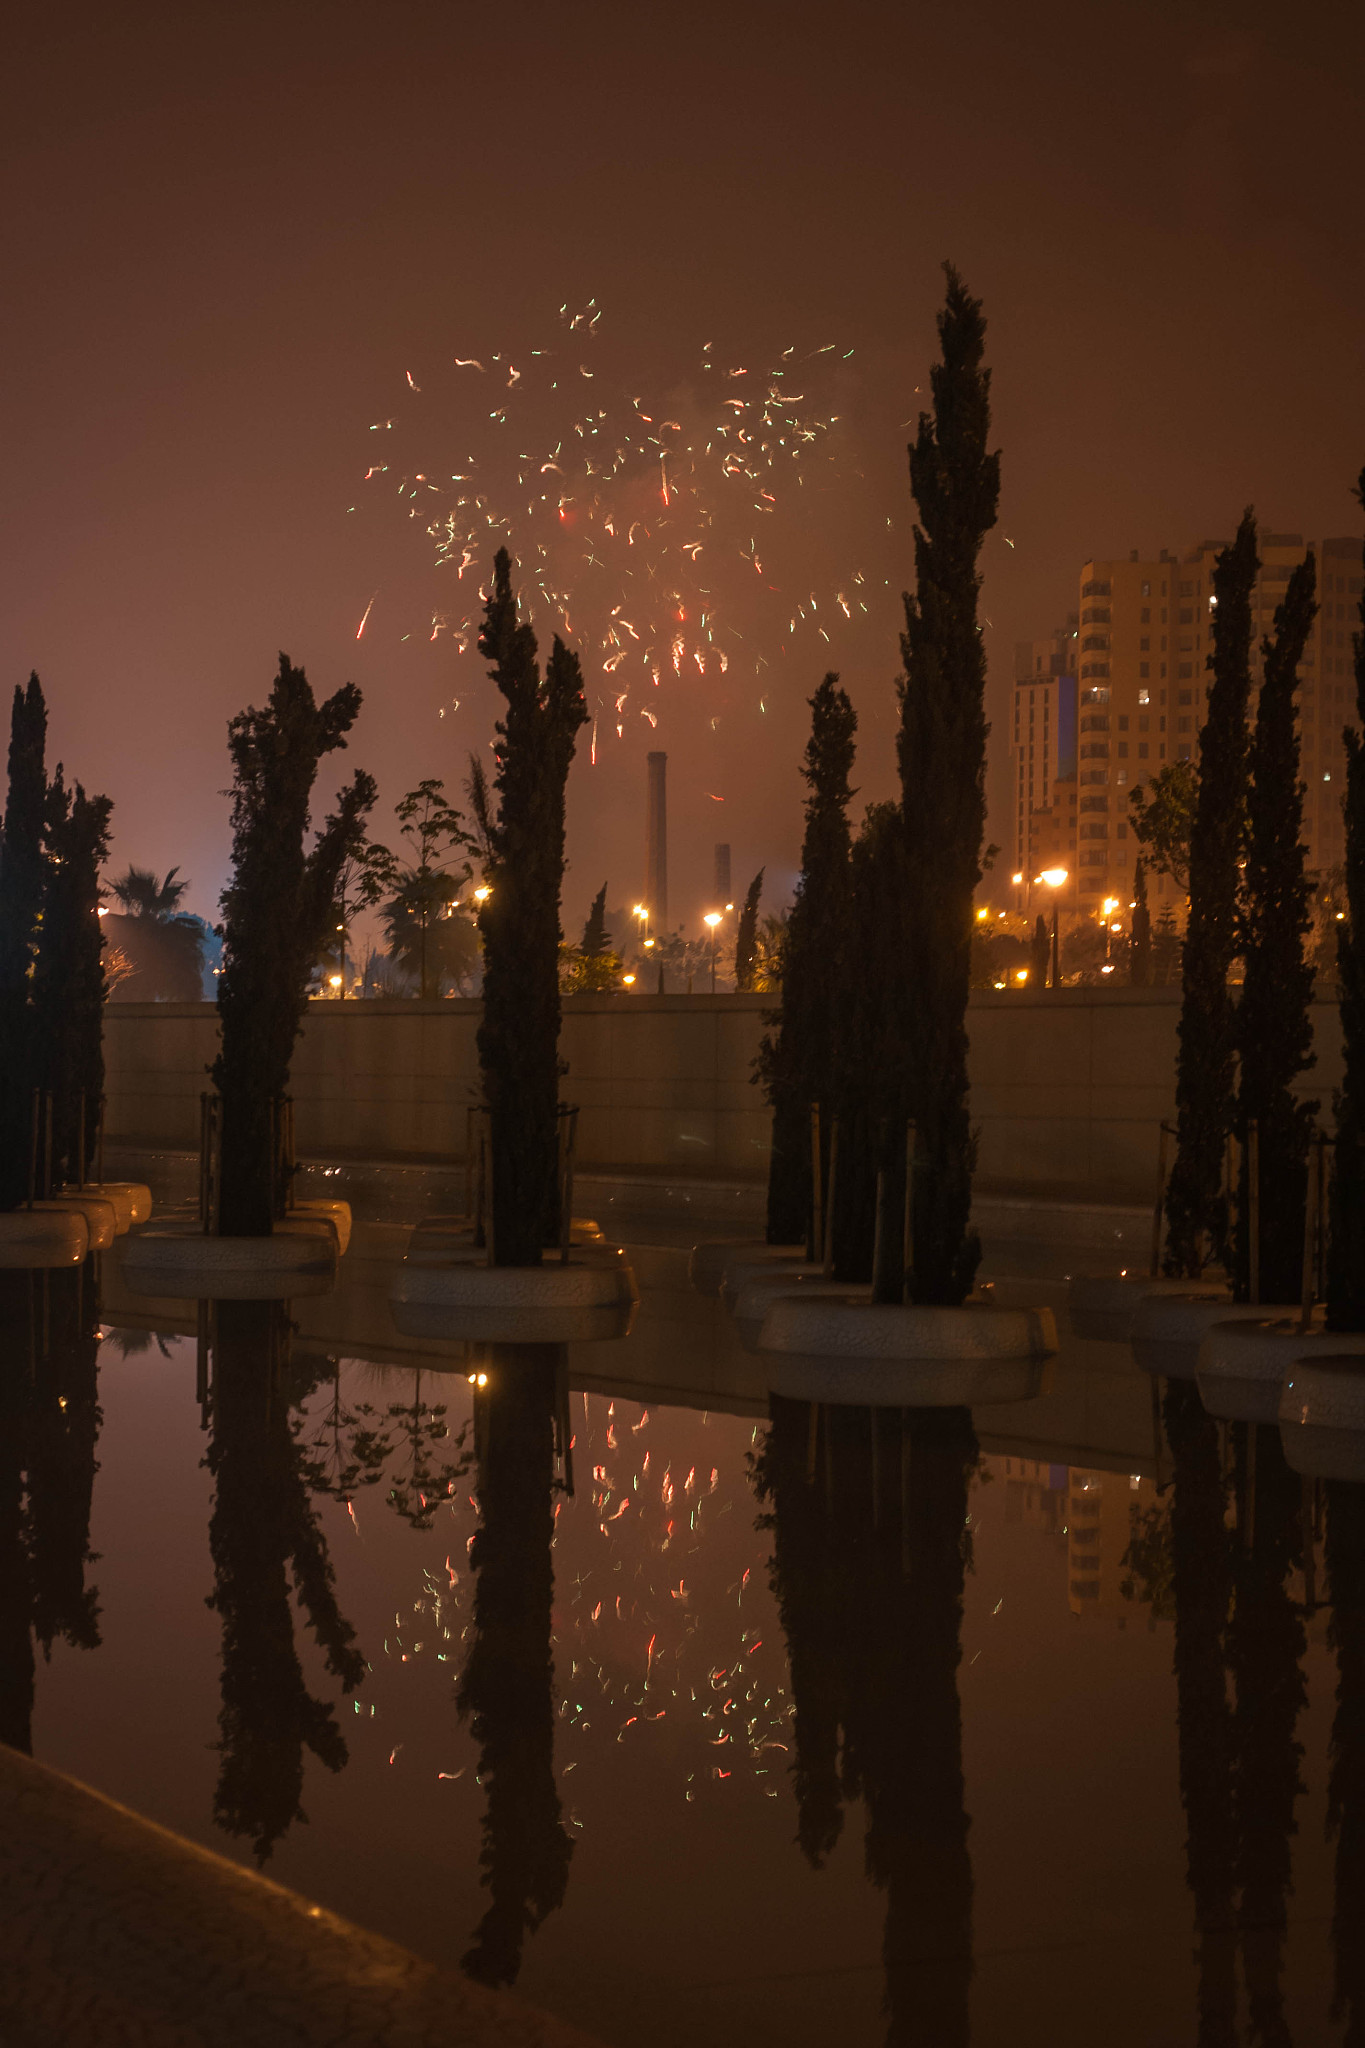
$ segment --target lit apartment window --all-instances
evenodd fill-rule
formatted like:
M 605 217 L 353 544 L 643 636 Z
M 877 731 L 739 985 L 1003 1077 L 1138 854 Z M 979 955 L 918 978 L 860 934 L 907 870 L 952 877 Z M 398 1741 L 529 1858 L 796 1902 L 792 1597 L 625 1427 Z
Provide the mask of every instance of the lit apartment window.
M 1138 700 L 1140 705 L 1147 705 L 1150 700 L 1150 694 L 1148 690 L 1144 689 L 1140 689 L 1138 695 Z

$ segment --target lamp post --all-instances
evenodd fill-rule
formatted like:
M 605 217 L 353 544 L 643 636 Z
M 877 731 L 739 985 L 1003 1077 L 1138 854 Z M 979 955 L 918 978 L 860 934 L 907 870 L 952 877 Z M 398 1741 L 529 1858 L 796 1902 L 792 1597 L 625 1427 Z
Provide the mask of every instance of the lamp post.
M 1069 878 L 1069 871 L 1064 867 L 1054 867 L 1043 871 L 1036 879 L 1049 887 L 1052 891 L 1051 972 L 1051 986 L 1054 991 L 1060 986 L 1059 963 L 1059 892 Z
M 715 995 L 717 935 L 722 919 L 722 914 L 715 911 L 705 914 L 703 921 L 710 928 L 711 938 L 711 994 Z

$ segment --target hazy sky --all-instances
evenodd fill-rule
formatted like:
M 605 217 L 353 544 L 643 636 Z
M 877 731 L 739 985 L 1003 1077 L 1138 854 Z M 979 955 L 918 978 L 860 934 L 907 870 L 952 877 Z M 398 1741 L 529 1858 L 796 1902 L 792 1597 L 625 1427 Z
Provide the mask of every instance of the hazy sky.
M 614 904 L 642 888 L 644 752 L 668 748 L 674 918 L 709 900 L 713 841 L 732 842 L 737 888 L 764 861 L 782 893 L 799 843 L 804 697 L 836 661 L 863 714 L 862 791 L 887 794 L 900 587 L 912 573 L 904 447 L 931 355 L 945 256 L 985 300 L 1004 491 L 982 594 L 999 734 L 1014 640 L 1049 630 L 1071 604 L 1084 555 L 1184 546 L 1230 530 L 1248 500 L 1275 529 L 1359 531 L 1349 489 L 1365 458 L 1365 275 L 1359 169 L 1365 12 L 1357 6 L 1007 4 L 776 6 L 304 5 L 65 8 L 10 34 L 4 71 L 4 677 L 40 670 L 52 707 L 54 758 L 116 800 L 114 859 L 189 871 L 193 906 L 212 915 L 227 858 L 225 720 L 266 693 L 281 647 L 325 690 L 353 678 L 367 700 L 348 758 L 378 774 L 385 837 L 393 801 L 423 774 L 460 784 L 495 715 L 478 657 L 428 628 L 447 592 L 420 521 L 361 492 L 379 421 L 395 416 L 452 476 L 465 453 L 459 406 L 486 423 L 485 387 L 453 384 L 455 356 L 517 355 L 565 337 L 556 309 L 598 303 L 613 408 L 641 391 L 701 406 L 701 348 L 750 366 L 837 343 L 838 475 L 813 512 L 786 500 L 768 587 L 793 594 L 818 553 L 835 584 L 859 561 L 868 613 L 831 646 L 737 600 L 729 616 L 754 670 L 666 680 L 657 730 L 629 702 L 618 741 L 601 674 L 597 766 L 583 747 L 570 784 L 569 923 L 605 878 Z

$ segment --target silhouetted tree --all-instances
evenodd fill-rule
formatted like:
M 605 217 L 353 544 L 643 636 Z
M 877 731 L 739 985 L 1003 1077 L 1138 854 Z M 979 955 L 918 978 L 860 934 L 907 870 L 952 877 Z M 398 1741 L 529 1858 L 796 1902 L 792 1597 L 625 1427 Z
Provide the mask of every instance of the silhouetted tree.
M 1148 987 L 1152 979 L 1152 927 L 1149 907 L 1145 857 L 1139 855 L 1135 863 L 1134 888 L 1135 892 L 1131 921 L 1129 955 L 1129 985 L 1136 987 Z
M 374 848 L 376 877 L 386 882 L 393 892 L 384 906 L 384 922 L 391 956 L 417 977 L 419 996 L 427 1000 L 438 996 L 445 978 L 460 980 L 469 974 L 478 959 L 473 924 L 457 907 L 461 887 L 471 873 L 467 852 L 472 843 L 460 813 L 446 801 L 443 781 L 429 777 L 402 798 L 396 808 L 402 834 L 412 850 L 409 859 L 399 861 L 382 849 Z
M 487 1795 L 481 1863 L 491 1900 L 461 1966 L 482 1983 L 511 1984 L 519 1972 L 523 1942 L 565 1898 L 573 1844 L 563 1826 L 554 1768 L 555 1695 L 552 1646 L 554 1429 L 557 1372 L 565 1370 L 567 1356 L 550 1346 L 494 1346 L 487 1390 L 475 1394 L 481 1413 L 478 1495 L 482 1517 L 469 1558 L 476 1577 L 473 1643 L 458 1686 L 458 1712 L 469 1719 L 480 1750 L 480 1778 Z
M 1297 1722 L 1308 1697 L 1302 1661 L 1306 1642 L 1302 1618 L 1286 1582 L 1301 1558 L 1301 1482 L 1286 1464 L 1277 1427 L 1238 1428 L 1239 1530 L 1243 1531 L 1234 1554 L 1234 1595 L 1228 1633 L 1228 1661 L 1235 1688 L 1233 1731 L 1239 1916 L 1252 2041 L 1290 2048 L 1283 2007 L 1282 1973 L 1291 1883 L 1295 1804 L 1303 1789 L 1298 1770 L 1303 1750 L 1296 1738 Z
M 1036 919 L 1030 942 L 1029 957 L 1029 985 L 1036 988 L 1047 989 L 1050 959 L 1050 934 L 1046 918 L 1040 914 Z
M 766 1234 L 770 1244 L 806 1241 L 812 1257 L 819 1254 L 813 1240 L 811 1105 L 824 1105 L 821 1125 L 822 1167 L 827 1167 L 836 1066 L 836 1024 L 848 937 L 850 890 L 850 830 L 847 816 L 857 720 L 849 699 L 833 673 L 825 676 L 811 700 L 812 726 L 801 773 L 809 789 L 800 878 L 786 933 L 780 1006 L 768 1016 L 769 1028 L 755 1069 L 773 1109 Z
M 1225 1523 L 1225 1493 L 1217 1427 L 1203 1409 L 1194 1380 L 1168 1381 L 1163 1416 L 1173 1459 L 1171 1534 L 1180 1791 L 1187 1829 L 1187 1879 L 1194 1902 L 1197 1939 L 1199 2048 L 1236 2048 L 1236 1820 L 1233 1802 L 1233 1728 L 1227 1695 L 1226 1638 L 1232 1590 L 1229 1544 Z
M 596 958 L 611 951 L 610 938 L 606 923 L 606 895 L 608 886 L 605 882 L 594 898 L 581 940 L 581 951 L 585 959 Z
M 912 1298 L 919 1303 L 960 1303 L 972 1287 L 980 1249 L 969 1223 L 975 1147 L 969 1123 L 966 1025 L 975 889 L 980 879 L 985 816 L 985 658 L 978 621 L 978 552 L 997 515 L 1000 457 L 988 451 L 990 373 L 982 367 L 985 326 L 979 302 L 968 295 L 953 267 L 946 265 L 947 297 L 938 324 L 943 359 L 930 371 L 934 412 L 920 415 L 917 437 L 910 449 L 910 479 L 921 522 L 915 528 L 916 592 L 905 597 L 898 751 L 906 848 L 905 948 L 898 1021 L 903 1046 L 887 1093 L 889 1143 L 882 1162 L 897 1209 L 905 1188 L 905 1113 L 917 1121 L 918 1144 L 912 1208 Z M 897 1296 L 898 1257 L 877 1293 Z
M 519 620 L 506 550 L 499 550 L 479 642 L 507 708 L 495 748 L 497 811 L 494 815 L 482 765 L 473 763 L 471 798 L 485 853 L 485 879 L 491 891 L 479 911 L 484 947 L 483 1015 L 478 1034 L 479 1055 L 491 1122 L 493 1258 L 501 1266 L 535 1266 L 558 1227 L 557 1156 L 560 900 L 564 868 L 565 788 L 578 730 L 588 720 L 578 660 L 556 636 L 542 682 L 532 628 Z
M 773 1400 L 767 1441 L 755 1467 L 756 1490 L 774 1540 L 771 1573 L 789 1653 L 794 1714 L 792 1770 L 800 1845 L 812 1865 L 821 1864 L 840 1834 L 843 1802 L 860 1798 L 866 1811 L 865 1859 L 868 1876 L 888 1897 L 883 1946 L 889 2045 L 931 2040 L 938 2048 L 967 2048 L 973 1880 L 967 1841 L 958 1674 L 965 1569 L 968 1561 L 967 1500 L 978 1451 L 967 1410 L 883 1410 L 823 1405 L 817 1412 L 812 1462 L 811 1410 L 804 1404 Z
M 332 1708 L 310 1695 L 295 1643 L 290 1581 L 324 1656 L 327 1669 L 347 1694 L 361 1683 L 366 1669 L 351 1627 L 338 1610 L 331 1560 L 309 1496 L 307 1461 L 291 1422 L 291 1403 L 308 1390 L 290 1384 L 288 1311 L 279 1303 L 227 1301 L 214 1304 L 212 1435 L 207 1461 L 216 1488 L 209 1532 L 215 1584 L 208 1604 L 222 1620 L 221 1705 L 218 1748 L 222 1759 L 214 1801 L 214 1820 L 228 1834 L 248 1838 L 261 1865 L 292 1824 L 306 1819 L 301 1803 L 305 1749 L 334 1773 L 344 1768 L 349 1756 Z
M 1361 595 L 1359 628 L 1353 636 L 1357 726 L 1348 724 L 1342 733 L 1346 757 L 1345 826 L 1345 918 L 1338 926 L 1339 1010 L 1343 1043 L 1342 1081 L 1334 1095 L 1336 1132 L 1331 1183 L 1327 1284 L 1327 1322 L 1337 1331 L 1365 1331 L 1365 737 L 1365 595 Z M 1365 472 L 1361 469 L 1356 496 L 1365 506 Z
M 737 993 L 751 993 L 754 987 L 758 952 L 758 909 L 765 869 L 760 869 L 747 890 L 736 925 L 735 982 Z
M 99 872 L 107 852 L 112 802 L 106 797 L 87 798 L 79 782 L 68 792 L 60 765 L 48 792 L 45 819 L 46 872 L 41 926 L 36 950 L 33 986 L 34 1019 L 38 1035 L 40 1084 L 52 1095 L 51 1193 L 70 1180 L 82 1179 L 94 1156 L 104 1076 L 102 1029 L 105 990 Z
M 1155 873 L 1172 878 L 1183 893 L 1188 890 L 1191 842 L 1197 812 L 1199 771 L 1191 761 L 1175 761 L 1157 769 L 1145 787 L 1135 787 L 1128 797 L 1133 834 L 1145 850 L 1142 857 Z
M 111 917 L 109 936 L 125 955 L 132 970 L 123 986 L 123 1000 L 199 1001 L 202 997 L 206 929 L 202 920 L 179 909 L 189 885 L 174 867 L 159 881 L 154 871 L 132 865 L 108 886 L 122 913 Z
M 39 678 L 33 673 L 26 689 L 15 688 L 12 712 L 4 827 L 0 842 L 0 1210 L 14 1210 L 27 1197 L 31 1143 L 33 1090 L 39 1085 L 39 1052 L 31 1003 L 31 974 L 45 880 L 45 864 L 42 841 L 47 789 L 45 766 L 46 709 Z
M 1297 1100 L 1293 1084 L 1315 1061 L 1311 1017 L 1314 975 L 1305 942 L 1311 921 L 1302 832 L 1303 804 L 1295 699 L 1299 666 L 1316 611 L 1314 558 L 1311 552 L 1294 570 L 1263 651 L 1264 673 L 1250 753 L 1243 916 L 1244 982 L 1236 1019 L 1239 1074 L 1236 1127 L 1244 1148 L 1234 1240 L 1235 1294 L 1242 1301 L 1250 1299 L 1250 1229 L 1248 1124 L 1257 1121 L 1259 1153 L 1259 1295 L 1266 1303 L 1292 1302 L 1300 1293 L 1309 1144 L 1318 1104 Z
M 93 1261 L 82 1268 L 40 1273 L 0 1272 L 0 1742 L 30 1752 L 36 1644 L 48 1655 L 59 1638 L 76 1649 L 94 1649 L 100 1642 L 98 1593 L 87 1581 L 92 1499 L 101 1416 L 98 1404 L 99 1328 Z
M 1333 1603 L 1329 1634 L 1337 1664 L 1336 1703 L 1330 1745 L 1331 1763 L 1328 1790 L 1328 1829 L 1336 1838 L 1332 1940 L 1334 1956 L 1333 2016 L 1346 2022 L 1342 2042 L 1353 2048 L 1365 2041 L 1365 1947 L 1360 1938 L 1365 1920 L 1365 1487 L 1338 1480 L 1326 1483 L 1326 1561 Z
M 342 790 L 311 850 L 304 852 L 312 789 L 321 757 L 342 746 L 360 708 L 360 691 L 349 683 L 319 706 L 304 673 L 283 656 L 265 710 L 250 708 L 230 721 L 229 746 L 233 767 L 233 877 L 222 898 L 225 932 L 224 967 L 217 987 L 222 1046 L 211 1073 L 223 1101 L 219 1228 L 221 1235 L 268 1236 L 287 1194 L 277 1183 L 274 1131 L 276 1108 L 285 1092 L 313 962 L 319 957 L 342 863 L 362 844 L 365 818 L 377 796 L 372 777 L 360 770 Z
M 607 928 L 605 903 L 607 887 L 605 882 L 593 901 L 578 949 L 566 948 L 567 966 L 564 982 L 565 992 L 579 994 L 612 992 L 621 986 L 622 960 L 612 946 L 610 933 Z
M 1259 566 L 1254 515 L 1246 511 L 1233 544 L 1218 553 L 1213 572 L 1214 611 L 1207 720 L 1200 734 L 1201 764 L 1190 857 L 1190 907 L 1182 961 L 1182 1001 L 1176 1083 L 1177 1151 L 1167 1190 L 1165 1268 L 1168 1275 L 1196 1278 L 1211 1259 L 1226 1263 L 1229 1257 L 1227 1203 L 1222 1184 L 1225 1148 L 1234 1118 L 1236 1019 L 1227 977 L 1238 945 L 1238 860 L 1244 832 L 1247 772 L 1247 714 L 1250 689 L 1251 598 Z

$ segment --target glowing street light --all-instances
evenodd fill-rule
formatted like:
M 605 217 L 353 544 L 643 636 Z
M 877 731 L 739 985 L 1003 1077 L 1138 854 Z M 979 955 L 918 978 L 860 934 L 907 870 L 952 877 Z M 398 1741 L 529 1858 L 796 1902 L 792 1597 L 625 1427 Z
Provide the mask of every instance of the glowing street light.
M 1054 991 L 1060 986 L 1059 961 L 1059 892 L 1069 878 L 1069 872 L 1064 866 L 1054 866 L 1043 871 L 1036 879 L 1050 888 L 1053 892 L 1051 947 L 1052 962 L 1051 985 Z
M 710 929 L 712 941 L 711 954 L 711 994 L 715 995 L 717 935 L 719 927 L 723 920 L 722 913 L 712 911 L 704 915 L 703 921 Z
M 473 895 L 476 902 L 481 905 L 488 899 L 492 892 L 489 885 L 482 885 L 474 890 Z

